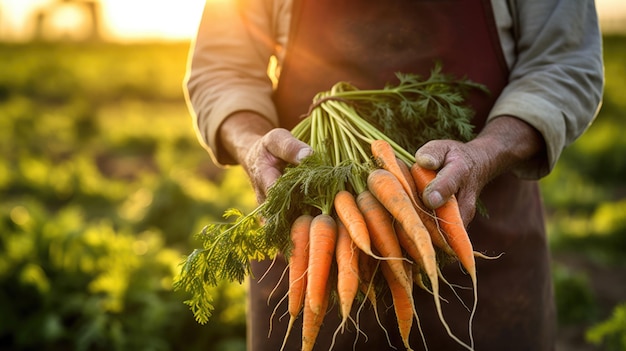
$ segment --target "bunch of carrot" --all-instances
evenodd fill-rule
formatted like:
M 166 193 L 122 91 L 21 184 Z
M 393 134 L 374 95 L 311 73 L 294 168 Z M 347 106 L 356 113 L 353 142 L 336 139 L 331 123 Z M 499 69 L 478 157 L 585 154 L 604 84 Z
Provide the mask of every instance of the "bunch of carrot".
M 441 311 L 438 283 L 439 275 L 436 249 L 460 261 L 471 277 L 476 291 L 476 275 L 473 249 L 454 198 L 434 212 L 428 211 L 421 203 L 420 194 L 436 174 L 432 171 L 424 169 L 415 164 L 409 168 L 407 164 L 397 158 L 390 144 L 384 140 L 374 140 L 371 144 L 372 155 L 378 167 L 368 172 L 366 188 L 356 195 L 347 190 L 339 190 L 334 197 L 334 214 L 322 213 L 313 216 L 306 214 L 298 217 L 291 228 L 291 237 L 294 246 L 289 261 L 289 289 L 288 296 L 290 321 L 286 339 L 294 320 L 303 312 L 302 350 L 312 350 L 329 302 L 329 289 L 334 289 L 338 298 L 342 320 L 340 328 L 347 322 L 359 289 L 376 306 L 376 290 L 371 286 L 373 262 L 377 263 L 392 297 L 399 330 L 406 348 L 410 349 L 409 334 L 417 314 L 413 299 L 413 284 L 422 284 L 422 274 L 427 280 L 441 321 L 451 337 L 467 349 L 473 349 L 472 342 L 468 344 L 453 335 L 446 323 Z M 336 282 L 336 286 L 330 287 L 328 282 Z M 331 270 L 336 259 L 336 271 Z
M 417 317 L 413 296 L 414 284 L 431 292 L 441 322 L 450 336 L 466 349 L 473 349 L 471 323 L 477 304 L 475 254 L 465 229 L 454 196 L 443 206 L 433 211 L 424 208 L 420 195 L 437 173 L 418 167 L 410 151 L 426 140 L 436 138 L 466 140 L 471 137 L 471 110 L 455 105 L 463 100 L 455 89 L 477 86 L 467 81 L 452 81 L 437 68 L 426 82 L 416 76 L 398 75 L 401 84 L 378 90 L 359 90 L 344 82 L 339 82 L 328 91 L 318 93 L 307 115 L 291 132 L 295 137 L 311 145 L 315 153 L 296 166 L 290 166 L 269 190 L 267 200 L 246 216 L 237 210 L 227 211 L 227 217 L 236 216 L 235 222 L 208 225 L 199 235 L 203 245 L 186 258 L 174 287 L 193 294 L 187 302 L 201 324 L 208 320 L 212 308 L 206 287 L 225 279 L 241 281 L 250 273 L 250 260 L 272 258 L 282 252 L 289 262 L 288 309 L 290 320 L 285 341 L 297 317 L 303 315 L 302 350 L 312 349 L 332 296 L 337 296 L 343 321 L 336 331 L 342 330 L 351 318 L 350 313 L 356 298 L 361 295 L 375 307 L 381 280 L 392 296 L 400 333 L 407 349 L 411 349 L 408 336 Z M 474 303 L 469 322 L 469 342 L 462 341 L 450 331 L 442 312 L 439 292 L 440 266 L 457 259 L 473 279 Z M 405 126 L 425 126 L 423 135 L 408 133 L 420 138 L 407 139 Z

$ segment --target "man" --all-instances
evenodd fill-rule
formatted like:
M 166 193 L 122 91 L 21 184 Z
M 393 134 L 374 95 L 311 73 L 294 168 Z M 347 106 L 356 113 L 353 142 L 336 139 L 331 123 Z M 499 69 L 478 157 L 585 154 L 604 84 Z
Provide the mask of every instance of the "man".
M 307 110 L 315 93 L 326 90 L 337 81 L 349 81 L 361 89 L 380 88 L 393 81 L 395 72 L 415 73 L 427 76 L 435 61 L 443 62 L 444 71 L 488 86 L 491 95 L 471 95 L 469 103 L 475 110 L 476 139 L 466 143 L 450 140 L 433 140 L 415 151 L 419 165 L 439 172 L 423 194 L 426 205 L 435 209 L 455 193 L 476 251 L 505 254 L 496 261 L 478 262 L 478 308 L 473 327 L 476 350 L 554 350 L 555 315 L 542 206 L 537 181 L 554 167 L 562 150 L 584 132 L 597 113 L 603 87 L 601 42 L 594 2 L 563 0 L 446 0 L 341 1 L 263 0 L 216 1 L 207 4 L 196 40 L 186 85 L 200 140 L 219 164 L 241 164 L 247 172 L 260 202 L 287 164 L 296 164 L 312 150 L 287 132 Z M 262 282 L 250 282 L 249 350 L 279 350 L 287 318 L 273 320 L 273 332 L 268 336 L 270 314 L 286 289 L 283 283 L 268 305 L 267 299 L 284 267 L 274 267 Z M 384 350 L 402 346 L 392 312 L 383 313 L 382 319 L 390 338 L 389 342 L 370 310 L 362 312 L 358 326 L 367 337 L 359 336 L 356 349 Z M 420 301 L 433 301 L 426 293 L 416 290 L 415 299 L 426 344 L 433 350 L 457 350 L 460 346 L 449 338 L 431 307 L 420 308 Z M 468 312 L 455 304 L 444 304 L 444 314 L 454 333 L 467 341 Z M 329 349 L 338 322 L 336 309 L 330 311 L 318 338 L 318 349 Z M 359 332 L 350 330 L 336 337 L 334 348 L 342 350 L 351 348 Z M 448 267 L 444 274 L 452 283 L 468 282 L 457 267 Z M 274 85 L 267 73 L 271 56 L 276 57 L 278 72 Z M 287 349 L 300 349 L 298 326 L 288 340 Z M 475 215 L 475 204 L 479 196 L 489 216 Z M 421 348 L 422 340 L 418 330 L 412 330 L 411 346 Z M 253 267 L 256 278 L 262 275 L 269 265 L 261 261 Z M 443 296 L 448 300 L 456 299 L 451 293 Z

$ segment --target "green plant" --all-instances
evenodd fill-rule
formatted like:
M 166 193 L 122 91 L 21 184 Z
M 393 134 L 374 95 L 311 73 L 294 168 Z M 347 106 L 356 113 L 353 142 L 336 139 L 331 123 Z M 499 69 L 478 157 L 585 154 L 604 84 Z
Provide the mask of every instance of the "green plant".
M 52 216 L 35 203 L 29 202 L 6 208 L 8 215 L 1 218 L 3 236 L 0 240 L 0 246 L 5 254 L 0 257 L 0 313 L 3 317 L 0 323 L 0 345 L 21 349 L 76 350 L 171 350 L 188 336 L 184 325 L 194 321 L 181 313 L 188 310 L 180 302 L 181 297 L 172 292 L 172 282 L 182 254 L 165 247 L 160 233 L 148 231 L 136 234 L 114 228 L 113 223 L 106 221 L 87 223 L 80 208 L 65 208 Z M 211 326 L 221 325 L 221 334 L 208 335 L 219 340 L 229 335 L 232 339 L 242 332 L 245 311 L 243 306 L 244 290 L 233 285 L 221 284 L 213 292 L 219 321 Z M 198 333 L 207 332 L 196 329 L 196 340 L 211 341 Z
M 208 155 L 197 145 L 180 87 L 185 67 L 188 43 L 125 46 L 104 43 L 91 45 L 53 44 L 0 44 L 3 73 L 0 77 L 0 201 L 0 350 L 207 350 L 233 351 L 245 349 L 245 288 L 238 284 L 222 284 L 214 291 L 215 322 L 199 327 L 182 302 L 183 297 L 172 290 L 171 283 L 182 257 L 179 252 L 190 245 L 191 240 L 184 235 L 201 222 L 219 215 L 211 206 L 247 205 L 246 181 L 239 173 L 228 171 L 225 178 L 210 162 Z
M 614 308 L 613 312 L 610 318 L 591 327 L 586 333 L 586 339 L 593 344 L 602 346 L 604 350 L 611 351 L 615 351 L 626 350 L 626 303 L 622 303 Z
M 557 311 L 558 321 L 560 325 L 570 325 L 580 323 L 586 323 L 592 321 L 595 317 L 597 313 L 597 307 L 595 298 L 590 288 L 590 284 L 586 276 L 581 273 L 573 271 L 564 266 L 556 264 L 553 268 L 553 275 L 555 294 L 557 305 Z

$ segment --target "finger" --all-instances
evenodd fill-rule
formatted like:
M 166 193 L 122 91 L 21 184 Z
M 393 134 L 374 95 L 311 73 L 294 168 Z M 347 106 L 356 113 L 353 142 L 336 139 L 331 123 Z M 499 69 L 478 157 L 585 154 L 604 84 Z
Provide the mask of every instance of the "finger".
M 435 179 L 428 184 L 423 193 L 424 202 L 426 206 L 433 209 L 441 206 L 454 194 L 458 192 L 461 184 L 461 174 L 463 162 L 453 155 L 451 151 L 456 144 L 454 141 L 442 140 L 435 140 L 427 143 L 416 152 L 416 162 L 420 166 L 429 169 L 438 171 Z
M 447 154 L 449 150 L 449 142 L 441 140 L 434 140 L 428 142 L 418 149 L 415 155 L 416 163 L 421 167 L 432 170 L 437 170 L 443 166 Z
M 268 151 L 276 157 L 290 164 L 298 164 L 301 160 L 310 155 L 313 151 L 310 146 L 294 137 L 288 130 L 281 128 L 276 128 L 269 132 L 263 139 L 263 145 Z
M 253 161 L 250 162 L 247 171 L 258 199 L 256 200 L 260 203 L 264 201 L 269 189 L 281 175 L 285 165 L 284 161 L 280 160 L 263 148 L 261 148 L 258 153 L 254 153 L 253 157 Z
M 267 192 L 271 186 L 275 183 L 278 178 L 280 177 L 281 173 L 278 169 L 274 168 L 269 168 L 260 175 L 259 179 L 259 183 L 256 187 L 257 200 L 261 203 L 265 200 L 267 196 Z
M 262 141 L 254 144 L 246 155 L 242 164 L 249 178 L 259 204 L 265 201 L 267 191 L 279 177 L 284 167 L 285 162 L 272 155 L 263 145 Z
M 260 178 L 261 186 L 263 189 L 263 194 L 265 195 L 267 194 L 267 190 L 272 187 L 281 174 L 280 170 L 276 168 L 268 168 L 266 171 L 261 174 L 261 180 Z
M 453 164 L 449 164 L 445 166 L 438 172 L 436 177 L 426 187 L 423 194 L 424 202 L 426 206 L 432 209 L 442 206 L 451 196 L 459 191 L 461 180 L 458 174 L 458 168 Z

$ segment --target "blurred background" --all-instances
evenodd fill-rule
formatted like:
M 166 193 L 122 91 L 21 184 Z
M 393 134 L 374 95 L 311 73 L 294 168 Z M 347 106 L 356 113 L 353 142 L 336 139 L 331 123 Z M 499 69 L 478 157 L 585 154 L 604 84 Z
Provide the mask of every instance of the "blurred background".
M 199 325 L 182 301 L 187 297 L 171 289 L 181 258 L 195 247 L 193 236 L 207 223 L 218 220 L 227 207 L 249 210 L 255 207 L 254 196 L 240 168 L 218 169 L 197 142 L 182 91 L 188 51 L 204 5 L 202 0 L 0 0 L 0 350 L 199 350 L 232 351 L 245 350 L 245 286 L 227 283 L 215 288 L 215 312 L 209 324 Z M 559 349 L 571 351 L 604 350 L 626 350 L 626 140 L 622 135 L 626 127 L 626 12 L 624 0 L 596 0 L 605 39 L 606 93 L 599 117 L 584 136 L 566 150 L 554 172 L 542 181 L 553 257 L 553 274 L 559 311 Z

